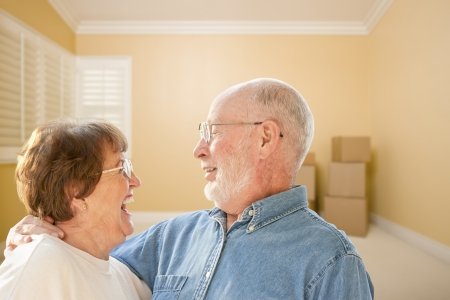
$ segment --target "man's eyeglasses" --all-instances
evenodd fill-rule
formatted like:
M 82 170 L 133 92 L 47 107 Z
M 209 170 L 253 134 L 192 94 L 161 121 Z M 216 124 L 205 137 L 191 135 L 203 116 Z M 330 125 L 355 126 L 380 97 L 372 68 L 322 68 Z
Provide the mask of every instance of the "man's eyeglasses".
M 133 171 L 131 160 L 125 158 L 125 159 L 122 160 L 122 166 L 110 169 L 104 170 L 103 169 L 102 174 L 110 173 L 113 172 L 117 171 L 121 172 L 130 180 L 131 180 Z
M 258 122 L 248 122 L 228 123 L 216 123 L 210 124 L 207 122 L 201 122 L 199 125 L 198 129 L 200 133 L 200 136 L 208 145 L 211 140 L 212 136 L 212 126 L 217 126 L 238 125 L 259 125 L 263 123 L 262 121 Z M 280 137 L 284 137 L 282 133 L 280 133 Z

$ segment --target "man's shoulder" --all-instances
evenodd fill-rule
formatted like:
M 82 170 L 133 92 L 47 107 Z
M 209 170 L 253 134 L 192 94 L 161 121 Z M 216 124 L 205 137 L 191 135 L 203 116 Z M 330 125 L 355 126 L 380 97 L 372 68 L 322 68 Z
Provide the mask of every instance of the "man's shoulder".
M 337 228 L 334 224 L 330 223 L 316 213 L 316 212 L 306 209 L 302 211 L 303 218 L 303 222 L 302 227 L 307 233 L 308 242 L 313 244 L 317 244 L 322 246 L 330 251 L 334 251 L 351 254 L 356 254 L 356 250 L 354 246 L 345 232 Z

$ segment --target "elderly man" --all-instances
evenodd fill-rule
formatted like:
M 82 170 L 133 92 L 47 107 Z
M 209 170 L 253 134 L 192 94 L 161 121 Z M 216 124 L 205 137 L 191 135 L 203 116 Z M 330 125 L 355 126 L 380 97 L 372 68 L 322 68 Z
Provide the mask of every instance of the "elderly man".
M 201 138 L 194 150 L 194 156 L 199 159 L 207 182 L 204 190 L 206 197 L 216 205 L 213 209 L 186 214 L 159 224 L 128 240 L 113 251 L 112 255 L 125 264 L 149 285 L 155 299 L 373 299 L 373 286 L 362 261 L 355 248 L 345 235 L 308 208 L 305 186 L 294 186 L 295 177 L 309 149 L 313 134 L 313 118 L 307 103 L 295 89 L 283 82 L 272 79 L 256 79 L 233 86 L 222 93 L 213 101 L 206 121 L 199 125 Z

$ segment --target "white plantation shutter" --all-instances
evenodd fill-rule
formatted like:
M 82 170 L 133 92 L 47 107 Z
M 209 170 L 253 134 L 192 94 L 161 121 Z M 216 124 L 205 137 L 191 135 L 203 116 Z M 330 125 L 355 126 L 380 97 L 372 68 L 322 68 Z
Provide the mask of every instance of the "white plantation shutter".
M 40 67 L 42 71 L 47 76 L 39 76 L 43 80 L 41 85 L 42 89 L 41 97 L 46 101 L 39 101 L 41 105 L 39 108 L 41 117 L 49 119 L 57 119 L 60 115 L 61 111 L 60 94 L 60 59 L 58 54 L 51 51 L 47 51 L 42 54 L 40 62 Z
M 19 31 L 13 27 L 1 17 L 0 22 L 0 146 L 4 154 L 11 152 L 21 143 L 21 35 Z
M 61 88 L 61 99 L 62 97 L 61 106 L 61 114 L 65 116 L 75 116 L 76 102 L 76 93 L 75 86 L 76 80 L 75 76 L 76 72 L 76 63 L 74 57 L 63 56 L 61 59 L 61 76 L 60 80 Z
M 23 115 L 21 144 L 29 136 L 39 122 L 44 119 L 38 109 L 41 102 L 46 100 L 40 93 L 40 92 L 44 75 L 39 65 L 39 60 L 41 55 L 40 45 L 38 40 L 31 37 L 24 37 L 23 62 L 23 70 L 22 68 L 23 75 L 22 98 L 22 109 Z
M 0 162 L 14 162 L 19 149 L 35 127 L 44 122 L 66 116 L 73 117 L 75 109 L 74 76 L 75 71 L 74 56 L 12 17 L 0 11 Z
M 131 63 L 131 59 L 126 57 L 77 57 L 77 107 L 76 116 L 82 118 L 105 120 L 111 122 L 123 131 L 131 145 Z

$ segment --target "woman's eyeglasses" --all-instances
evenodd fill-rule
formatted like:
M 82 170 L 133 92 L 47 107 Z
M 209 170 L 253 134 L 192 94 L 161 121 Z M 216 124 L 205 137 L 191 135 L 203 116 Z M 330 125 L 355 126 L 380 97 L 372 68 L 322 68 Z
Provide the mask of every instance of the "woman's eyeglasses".
M 125 158 L 125 159 L 122 160 L 122 166 L 110 169 L 104 170 L 103 169 L 102 174 L 110 173 L 112 172 L 119 171 L 123 173 L 129 180 L 131 180 L 133 171 L 131 160 Z

